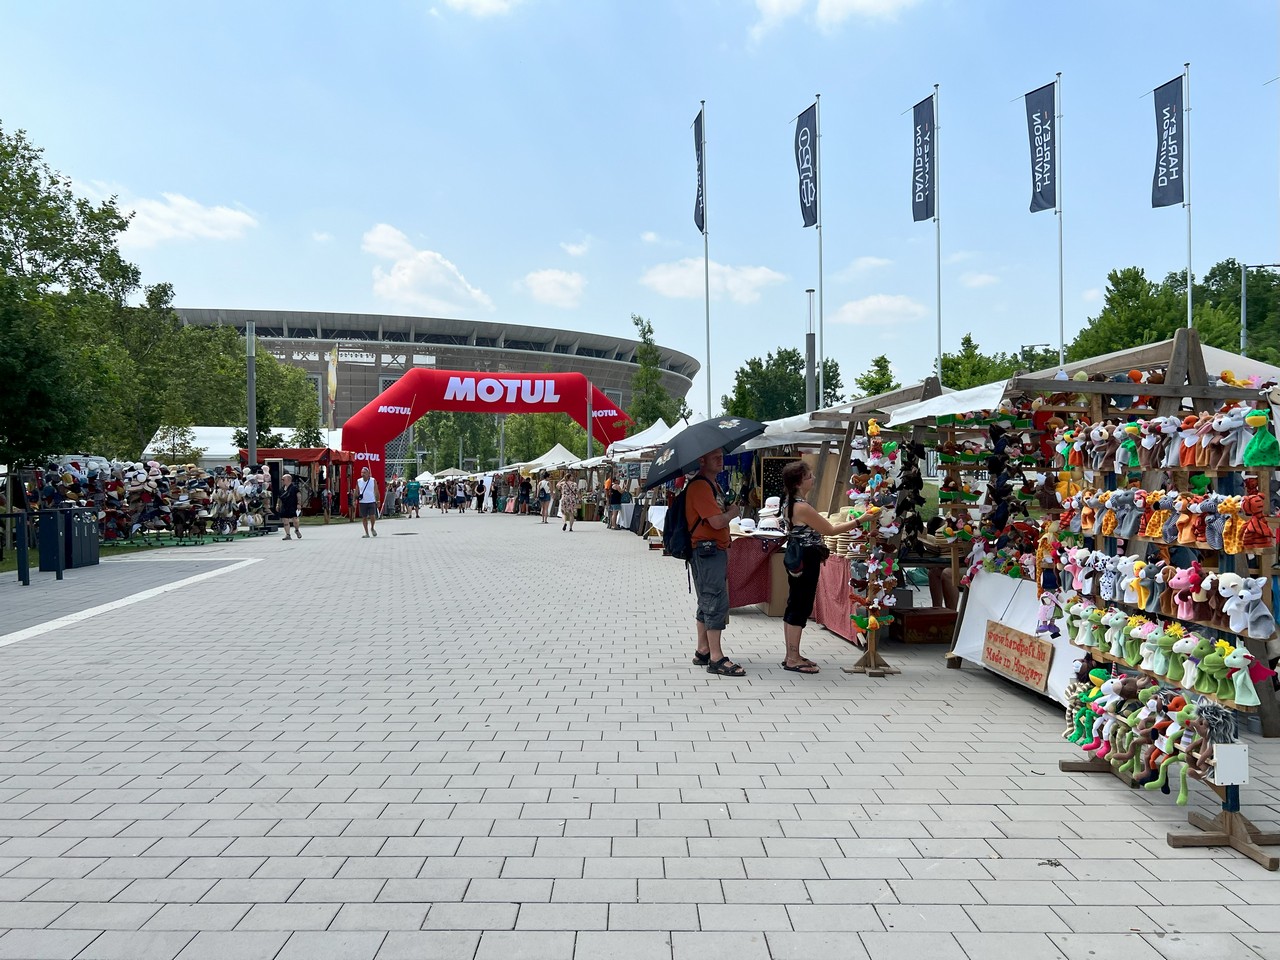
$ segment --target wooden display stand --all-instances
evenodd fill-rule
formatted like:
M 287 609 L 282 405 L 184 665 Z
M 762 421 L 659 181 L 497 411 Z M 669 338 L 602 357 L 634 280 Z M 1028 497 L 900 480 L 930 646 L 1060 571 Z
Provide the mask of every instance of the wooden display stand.
M 1222 809 L 1216 817 L 1210 818 L 1193 811 L 1188 814 L 1189 823 L 1204 832 L 1199 834 L 1171 833 L 1167 835 L 1167 843 L 1174 848 L 1229 846 L 1272 872 L 1280 869 L 1280 857 L 1268 854 L 1262 847 L 1280 845 L 1280 832 L 1265 832 L 1260 830 L 1249 820 L 1240 813 L 1239 787 L 1233 785 L 1220 788 L 1224 791 Z

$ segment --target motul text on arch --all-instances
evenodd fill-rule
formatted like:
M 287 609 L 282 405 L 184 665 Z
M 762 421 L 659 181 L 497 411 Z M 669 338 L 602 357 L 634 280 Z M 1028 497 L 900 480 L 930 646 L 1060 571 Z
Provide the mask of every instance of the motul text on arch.
M 547 379 L 491 378 L 459 377 L 451 376 L 444 392 L 444 400 L 493 403 L 499 402 L 556 403 L 561 399 L 552 380 Z

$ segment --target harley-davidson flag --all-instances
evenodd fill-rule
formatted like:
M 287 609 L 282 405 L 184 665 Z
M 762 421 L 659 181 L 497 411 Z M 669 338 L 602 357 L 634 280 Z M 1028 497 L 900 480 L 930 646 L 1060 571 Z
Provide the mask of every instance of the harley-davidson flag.
M 799 182 L 799 196 L 804 228 L 818 223 L 818 161 L 817 102 L 797 117 L 794 145 Z
M 1057 162 L 1057 143 L 1055 109 L 1055 85 L 1051 83 L 1024 95 L 1030 151 L 1033 189 L 1029 208 L 1032 213 L 1056 208 Z
M 1184 179 L 1183 175 L 1185 156 L 1183 117 L 1183 77 L 1179 76 L 1158 88 L 1154 92 L 1154 105 L 1157 134 L 1157 147 L 1152 186 L 1152 207 L 1160 207 L 1184 203 Z
M 694 122 L 694 130 L 695 152 L 697 164 L 697 190 L 694 211 L 694 221 L 701 234 L 705 232 L 704 155 L 703 132 L 703 110 L 700 110 Z
M 913 150 L 912 205 L 913 221 L 917 222 L 934 218 L 935 213 L 936 191 L 936 178 L 934 142 L 935 113 L 933 95 L 915 105 L 913 112 Z

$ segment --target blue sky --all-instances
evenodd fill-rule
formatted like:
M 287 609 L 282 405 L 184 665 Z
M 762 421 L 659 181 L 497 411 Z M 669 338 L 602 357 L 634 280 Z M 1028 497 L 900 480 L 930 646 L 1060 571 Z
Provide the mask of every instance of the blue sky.
M 1020 96 L 1062 71 L 1067 340 L 1099 309 L 1108 269 L 1139 264 L 1155 279 L 1186 264 L 1186 220 L 1181 208 L 1149 208 L 1155 135 L 1149 91 L 1191 65 L 1191 172 L 1196 272 L 1229 255 L 1251 262 L 1280 262 L 1278 147 L 1280 28 L 1275 2 L 1057 3 L 899 0 L 390 0 L 386 2 L 9 4 L 3 14 L 6 54 L 0 63 L 5 128 L 22 128 L 83 191 L 117 195 L 139 214 L 124 245 L 148 282 L 171 281 L 182 306 L 419 313 L 632 335 L 631 312 L 651 318 L 659 343 L 705 357 L 701 237 L 692 223 L 695 172 L 690 123 L 707 100 L 708 212 L 713 293 L 712 385 L 717 403 L 745 358 L 803 342 L 807 287 L 818 285 L 816 231 L 800 227 L 790 121 L 821 92 L 826 354 L 839 360 L 847 384 L 882 352 L 905 382 L 929 373 L 935 341 L 934 228 L 910 221 L 910 106 L 941 84 L 940 167 L 944 349 L 970 331 L 987 350 L 1057 341 L 1057 242 L 1053 213 L 1029 214 L 1029 158 Z M 702 374 L 688 397 L 696 412 L 706 407 Z

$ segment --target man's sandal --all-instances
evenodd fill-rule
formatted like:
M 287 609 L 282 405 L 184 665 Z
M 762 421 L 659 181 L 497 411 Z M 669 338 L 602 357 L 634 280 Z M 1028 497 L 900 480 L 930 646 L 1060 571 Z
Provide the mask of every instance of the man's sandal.
M 693 664 L 706 667 L 710 662 L 710 652 L 699 652 L 695 651 L 692 661 Z
M 709 663 L 706 672 L 722 676 L 735 677 L 741 677 L 745 676 L 745 671 L 742 666 L 732 662 L 728 657 L 724 657 L 719 660 Z

